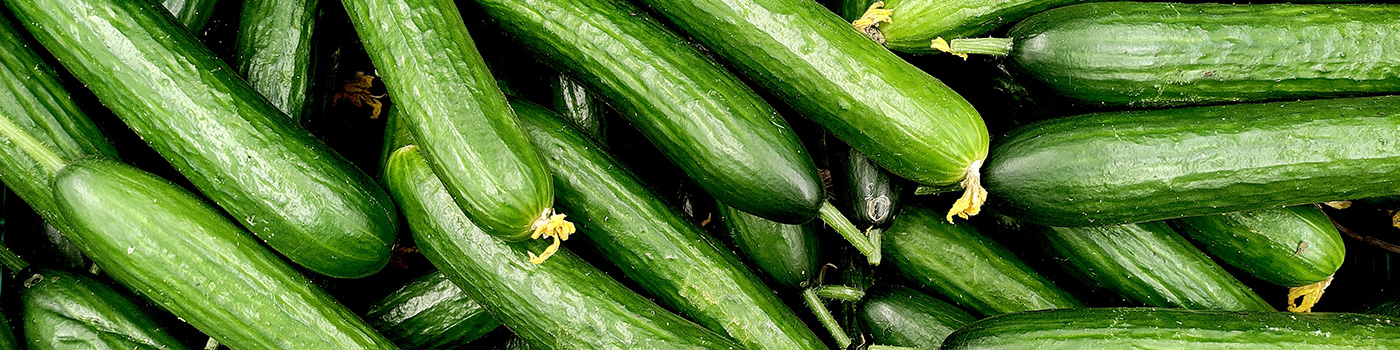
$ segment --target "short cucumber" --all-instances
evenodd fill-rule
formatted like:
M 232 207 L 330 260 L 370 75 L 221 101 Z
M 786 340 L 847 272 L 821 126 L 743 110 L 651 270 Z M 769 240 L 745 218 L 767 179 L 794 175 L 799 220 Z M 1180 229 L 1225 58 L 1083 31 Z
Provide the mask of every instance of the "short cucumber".
M 1172 224 L 1199 244 L 1203 249 L 1222 261 L 1265 281 L 1287 287 L 1297 287 L 1320 282 L 1332 276 L 1341 267 L 1347 250 L 1340 234 L 1325 213 L 1311 204 L 1284 208 L 1255 210 L 1185 218 L 1174 220 Z
M 1379 349 L 1400 347 L 1400 319 L 1381 316 L 1339 313 L 1309 313 L 1204 311 L 1148 308 L 1107 308 L 1103 309 L 1051 310 L 1012 314 L 981 320 L 958 330 L 944 342 L 943 350 L 984 349 L 1095 349 L 1118 348 L 1186 349 Z
M 868 290 L 858 309 L 859 319 L 873 337 L 876 344 L 931 349 L 937 349 L 948 335 L 977 319 L 965 311 L 928 295 L 906 287 L 895 285 L 884 285 Z
M 168 181 L 123 164 L 107 160 L 82 160 L 66 166 L 54 179 L 54 195 L 60 211 L 74 229 L 69 238 L 101 268 L 102 272 L 224 344 L 234 348 L 330 350 L 369 349 L 395 349 L 394 345 L 256 241 L 251 235 L 192 193 Z
M 938 292 L 963 307 L 989 317 L 1005 313 L 1045 309 L 1083 307 L 1079 301 L 1032 270 L 1022 261 L 999 244 L 984 236 L 966 222 L 950 224 L 940 215 L 929 209 L 917 206 L 905 206 L 884 234 L 883 245 L 887 261 L 893 265 L 908 279 L 926 289 Z
M 387 262 L 397 228 L 396 211 L 387 195 L 366 175 L 277 110 L 232 70 L 170 17 L 144 1 L 108 0 L 27 0 L 6 2 L 29 31 L 109 108 L 198 189 L 270 246 L 300 265 L 327 276 L 349 278 L 366 276 L 380 270 Z
M 566 250 L 561 250 L 543 265 L 526 262 L 527 249 L 533 242 L 507 242 L 489 235 L 473 225 L 457 206 L 451 196 L 415 146 L 407 146 L 394 152 L 384 170 L 388 187 L 406 215 L 415 240 L 424 254 L 470 297 L 481 302 L 497 320 L 534 345 L 546 349 L 739 349 L 739 344 L 676 315 L 627 288 Z
M 905 185 L 904 180 L 890 175 L 887 171 L 875 164 L 867 157 L 859 151 L 844 145 L 828 143 L 828 161 L 831 165 L 832 187 L 836 189 L 837 202 L 843 204 L 841 209 L 850 215 L 853 224 L 862 230 L 887 228 L 900 209 Z
M 816 349 L 825 347 L 811 330 L 755 275 L 744 267 L 733 254 L 720 250 L 715 242 L 706 238 L 699 227 L 675 212 L 646 187 L 623 165 L 558 116 L 541 106 L 518 100 L 512 102 L 521 120 L 554 171 L 557 202 L 576 218 L 583 237 L 624 274 L 666 305 L 676 309 L 710 329 L 727 334 L 747 347 L 757 349 Z
M 1097 285 L 1113 291 L 1128 299 L 1148 306 L 1208 310 L 1253 311 L 1277 311 L 1270 304 L 1192 245 L 1164 222 L 1088 227 L 1040 227 L 1051 258 L 1089 285 Z
M 755 267 L 758 272 L 790 290 L 798 290 L 818 274 L 820 248 L 815 222 L 799 225 L 784 224 L 764 219 L 717 202 L 719 220 L 725 225 L 729 240 L 738 251 Z
M 161 3 L 175 18 L 180 23 L 191 33 L 196 35 L 200 35 L 208 25 L 219 0 L 162 0 Z
M 490 316 L 482 305 L 469 297 L 460 289 L 441 271 L 435 271 L 411 281 L 372 305 L 365 315 L 366 322 L 405 350 L 418 349 L 428 350 L 454 349 L 465 343 L 472 341 L 499 327 L 500 323 Z
M 652 142 L 670 160 L 714 198 L 740 210 L 780 223 L 801 224 L 815 218 L 824 198 L 823 186 L 812 160 L 795 133 L 771 106 L 732 74 L 640 10 L 622 0 L 575 1 L 569 0 L 483 0 L 477 1 L 490 16 L 541 59 L 595 89 L 621 111 L 620 115 Z
M 305 108 L 313 74 L 313 56 L 312 39 L 318 15 L 318 0 L 247 0 L 243 2 L 237 37 L 237 57 L 239 73 L 247 78 L 250 85 L 284 113 L 297 121 L 301 120 L 308 109 Z
M 28 348 L 32 350 L 67 349 L 113 349 L 180 350 L 187 348 L 167 332 L 159 322 L 146 314 L 151 311 L 140 307 L 124 294 L 90 277 L 56 270 L 39 270 L 25 281 L 21 296 L 24 307 L 24 331 Z
M 1400 139 L 1400 97 L 1369 97 L 1092 114 L 1046 121 L 1019 128 L 1006 137 L 990 159 L 986 174 L 988 189 L 999 196 L 996 202 L 1010 216 L 1051 226 L 1109 225 L 1378 196 L 1400 193 L 1400 149 L 1391 146 Z

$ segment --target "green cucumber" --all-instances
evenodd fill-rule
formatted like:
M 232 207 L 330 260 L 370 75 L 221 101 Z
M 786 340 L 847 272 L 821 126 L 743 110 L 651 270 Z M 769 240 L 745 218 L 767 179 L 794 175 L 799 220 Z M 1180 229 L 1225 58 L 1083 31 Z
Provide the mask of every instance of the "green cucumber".
M 709 48 L 755 82 L 892 173 L 922 184 L 937 186 L 961 185 L 966 191 L 948 215 L 976 215 L 986 194 L 979 185 L 981 164 L 988 150 L 988 131 L 981 117 L 966 100 L 935 78 L 851 29 L 849 24 L 814 1 L 766 0 L 645 0 L 648 5 Z
M 117 349 L 168 350 L 187 349 L 184 345 L 172 336 L 154 319 L 146 314 L 151 311 L 140 307 L 127 296 L 101 282 L 86 276 L 54 270 L 41 270 L 25 281 L 25 289 L 21 292 L 24 308 L 24 329 L 26 341 L 30 350 L 67 349 Z
M 1285 287 L 1297 287 L 1317 283 L 1330 278 L 1339 268 L 1345 259 L 1346 249 L 1340 234 L 1327 216 L 1315 206 L 1304 205 L 1293 207 L 1236 212 L 1178 219 L 1172 222 L 1173 226 L 1197 242 L 1204 250 L 1222 261 L 1265 281 Z
M 879 167 L 858 151 L 844 145 L 829 145 L 828 162 L 830 162 L 833 187 L 837 189 L 838 202 L 843 204 L 842 209 L 847 213 L 851 213 L 852 223 L 863 230 L 887 228 L 900 207 L 904 189 L 902 179 L 892 176 L 885 170 Z
M 819 268 L 820 250 L 815 221 L 800 225 L 783 224 L 758 217 L 717 202 L 719 220 L 723 222 L 730 242 L 764 276 L 791 290 L 799 289 L 816 276 Z
M 387 195 L 370 178 L 280 112 L 169 16 L 141 1 L 109 0 L 27 0 L 6 2 L 37 39 L 109 108 L 203 193 L 269 245 L 298 264 L 328 276 L 350 278 L 370 275 L 386 265 L 397 228 L 396 211 Z
M 436 271 L 415 279 L 372 305 L 365 315 L 366 321 L 401 348 L 430 350 L 443 349 L 454 349 L 465 343 L 475 340 L 500 326 L 500 322 L 491 317 L 482 305 L 469 297 L 460 289 L 441 271 Z
M 605 129 L 608 111 L 609 107 L 589 89 L 575 79 L 560 73 L 552 82 L 552 94 L 553 110 L 568 120 L 591 137 L 600 142 L 605 142 Z
M 392 194 L 404 210 L 415 240 L 424 254 L 473 300 L 479 300 L 497 320 L 534 345 L 546 349 L 707 349 L 738 348 L 738 344 L 676 315 L 627 288 L 566 250 L 561 250 L 545 264 L 526 263 L 527 248 L 535 242 L 509 242 L 495 238 L 473 225 L 457 206 L 447 190 L 415 146 L 407 146 L 394 152 L 385 168 L 385 179 Z
M 825 347 L 811 330 L 756 276 L 745 268 L 732 253 L 720 250 L 714 242 L 706 238 L 700 228 L 674 211 L 636 179 L 627 168 L 562 119 L 543 107 L 521 101 L 513 101 L 516 112 L 554 171 L 557 202 L 576 218 L 582 234 L 596 250 L 651 295 L 710 329 L 724 333 L 752 349 L 813 349 Z
M 218 0 L 162 0 L 161 3 L 165 9 L 171 13 L 175 19 L 187 29 L 191 33 L 195 35 L 200 35 L 203 30 L 207 27 L 218 2 Z
M 592 87 L 619 109 L 620 115 L 651 141 L 669 159 L 715 199 L 748 213 L 785 224 L 802 224 L 816 217 L 824 198 L 822 183 L 811 157 L 789 125 L 768 104 L 731 73 L 635 7 L 622 0 L 579 1 L 563 0 L 477 0 L 493 19 L 546 62 Z
M 302 120 L 307 110 L 308 95 L 313 75 L 313 58 L 312 39 L 318 13 L 317 0 L 248 0 L 243 2 L 237 37 L 237 60 L 240 74 L 247 78 L 249 84 L 283 112 L 298 122 Z
M 1045 309 L 1083 307 L 1079 301 L 1032 270 L 1022 261 L 999 244 L 984 236 L 966 222 L 951 224 L 932 210 L 916 206 L 905 206 L 895 219 L 891 227 L 884 232 L 883 247 L 887 260 L 903 275 L 927 290 L 936 291 L 957 304 L 986 316 L 993 316 L 1005 313 Z
M 58 207 L 73 229 L 69 238 L 109 276 L 222 343 L 233 348 L 336 349 L 394 349 L 394 345 L 256 241 L 252 236 L 197 196 L 168 181 L 123 164 L 106 160 L 82 160 L 66 166 L 54 179 L 54 194 Z
M 24 349 L 23 343 L 15 337 L 13 330 L 3 309 L 0 309 L 0 350 L 13 350 Z
M 1007 136 L 990 158 L 986 176 L 989 191 L 998 194 L 997 204 L 1011 217 L 1051 226 L 1111 225 L 1394 194 L 1400 191 L 1400 152 L 1392 144 L 1400 140 L 1400 97 L 1369 97 L 1092 114 L 1051 120 L 1021 127 Z
M 1400 319 L 1381 316 L 1340 313 L 1309 313 L 1205 311 L 1145 308 L 1106 308 L 1074 310 L 1052 310 L 1012 314 L 981 320 L 958 330 L 947 339 L 942 348 L 947 350 L 982 349 L 1089 349 L 1122 348 L 1179 349 L 1376 349 L 1400 347 Z
M 1276 311 L 1276 309 L 1163 222 L 1089 227 L 1039 227 L 1050 257 L 1089 285 L 1098 285 L 1113 291 L 1125 298 L 1148 306 L 1208 310 L 1253 311 Z
M 928 54 L 941 52 L 930 45 L 937 38 L 952 39 L 984 35 L 1007 24 L 1055 7 L 1078 3 L 1104 0 L 884 0 L 882 9 L 889 10 L 890 20 L 878 24 L 870 36 L 883 44 L 891 50 L 914 54 Z M 874 0 L 840 0 L 842 13 L 846 20 L 856 21 L 866 14 Z
M 937 349 L 947 336 L 963 326 L 978 320 L 965 311 L 928 295 L 903 286 L 887 285 L 868 290 L 858 309 L 859 318 L 877 344 L 932 349 Z
M 356 30 L 414 138 L 459 205 L 474 223 L 490 234 L 515 241 L 528 239 L 535 228 L 551 217 L 554 192 L 548 169 L 523 130 L 469 35 L 457 7 L 451 2 L 424 0 L 342 0 Z

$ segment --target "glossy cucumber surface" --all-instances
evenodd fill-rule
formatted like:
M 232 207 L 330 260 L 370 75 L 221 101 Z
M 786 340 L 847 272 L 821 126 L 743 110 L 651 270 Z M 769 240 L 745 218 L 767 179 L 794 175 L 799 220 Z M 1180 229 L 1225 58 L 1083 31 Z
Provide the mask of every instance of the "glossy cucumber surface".
M 372 305 L 365 315 L 366 322 L 404 349 L 454 349 L 463 344 L 477 339 L 500 326 L 481 304 L 472 299 L 439 270 L 411 281 Z
M 22 291 L 24 330 L 27 347 L 32 350 L 85 349 L 182 350 L 187 348 L 168 333 L 164 327 L 147 313 L 156 311 L 139 307 L 126 295 L 91 277 L 55 270 L 39 270 L 25 281 L 25 287 Z M 8 333 L 9 327 L 0 330 Z
M 819 267 L 820 246 L 815 222 L 799 225 L 784 224 L 764 219 L 718 203 L 718 216 L 725 226 L 732 244 L 756 267 L 759 272 L 781 285 L 795 291 L 817 275 Z
M 887 285 L 868 290 L 865 298 L 860 304 L 858 314 L 861 321 L 873 337 L 876 344 L 908 347 L 924 349 L 937 349 L 948 335 L 962 327 L 977 320 L 974 316 L 952 305 L 907 287 L 892 285 Z
M 930 46 L 933 40 L 940 37 L 947 39 L 981 36 L 1008 24 L 1052 8 L 1072 4 L 1103 0 L 885 0 L 883 8 L 890 10 L 891 21 L 878 24 L 878 30 L 885 46 L 894 51 L 916 54 L 929 54 L 941 52 Z M 854 21 L 864 15 L 874 0 L 840 0 L 842 4 L 842 15 L 848 20 Z
M 1235 212 L 1178 219 L 1171 222 L 1175 227 L 1198 243 L 1203 249 L 1224 262 L 1268 282 L 1287 287 L 1297 287 L 1320 282 L 1330 277 L 1341 267 L 1346 255 L 1346 247 L 1338 230 L 1319 208 L 1309 205 Z
M 313 72 L 313 57 L 312 39 L 318 15 L 318 0 L 247 0 L 243 2 L 236 45 L 239 71 L 248 81 L 251 86 L 287 115 L 298 121 L 304 116 L 312 78 L 316 76 Z

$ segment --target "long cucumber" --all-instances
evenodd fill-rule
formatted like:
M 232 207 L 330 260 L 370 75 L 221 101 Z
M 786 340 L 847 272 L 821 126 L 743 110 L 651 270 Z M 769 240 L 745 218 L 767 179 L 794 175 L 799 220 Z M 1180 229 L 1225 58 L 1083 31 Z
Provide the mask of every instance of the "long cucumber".
M 248 0 L 243 2 L 237 39 L 238 67 L 240 74 L 246 77 L 250 85 L 284 113 L 297 121 L 302 120 L 307 110 L 308 95 L 314 73 L 312 39 L 318 15 L 318 0 Z
M 25 281 L 21 297 L 24 307 L 24 331 L 27 345 L 30 350 L 71 349 L 132 349 L 155 350 L 185 350 L 185 346 L 176 339 L 157 321 L 146 313 L 153 311 L 138 306 L 126 295 L 90 277 L 56 270 L 39 270 Z M 7 327 L 0 332 L 10 331 Z
M 366 321 L 403 349 L 410 350 L 454 349 L 462 344 L 479 338 L 502 325 L 487 312 L 482 304 L 475 301 L 459 288 L 442 271 L 434 271 L 411 281 L 372 305 L 365 315 Z

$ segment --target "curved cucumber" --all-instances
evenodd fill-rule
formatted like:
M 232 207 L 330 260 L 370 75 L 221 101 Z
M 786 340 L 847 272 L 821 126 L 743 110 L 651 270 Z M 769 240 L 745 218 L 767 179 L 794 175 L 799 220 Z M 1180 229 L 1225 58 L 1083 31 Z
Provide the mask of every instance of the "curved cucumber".
M 619 162 L 562 119 L 542 107 L 521 101 L 513 101 L 516 111 L 554 171 L 558 203 L 576 217 L 583 235 L 606 258 L 651 295 L 710 329 L 725 333 L 751 349 L 815 349 L 824 347 L 813 332 L 765 285 L 742 265 L 734 255 L 720 249 L 703 235 L 700 228 L 675 212 L 642 184 Z
M 137 306 L 125 295 L 110 287 L 87 276 L 53 270 L 40 270 L 25 282 L 26 288 L 20 293 L 24 306 L 24 329 L 27 346 L 32 350 L 67 349 L 130 349 L 153 350 L 181 350 L 187 348 L 166 332 L 158 322 L 146 315 L 147 310 Z M 8 333 L 9 327 L 0 330 Z
M 721 203 L 717 203 L 719 218 L 724 224 L 733 244 L 760 272 L 780 285 L 796 291 L 818 274 L 820 249 L 814 221 L 801 225 L 790 225 L 771 221 L 738 210 Z
M 1081 303 L 1064 291 L 1033 271 L 1022 261 L 999 244 L 982 235 L 966 222 L 951 224 L 944 221 L 944 217 L 928 209 L 915 206 L 906 206 L 884 234 L 883 247 L 886 257 L 905 277 L 927 289 L 936 291 L 958 304 L 986 316 L 992 316 L 1012 312 L 1059 308 L 1080 308 Z
M 734 342 L 670 312 L 625 287 L 566 250 L 561 250 L 545 264 L 532 264 L 526 261 L 527 245 L 540 245 L 533 242 L 508 242 L 493 237 L 474 226 L 454 203 L 452 197 L 414 145 L 394 151 L 385 169 L 385 179 L 391 192 L 404 210 L 415 240 L 425 255 L 474 300 L 478 300 L 503 324 L 534 345 L 546 349 L 711 349 L 739 348 Z
M 1267 209 L 1184 218 L 1173 221 L 1173 225 L 1197 242 L 1209 253 L 1227 263 L 1265 281 L 1287 287 L 1297 287 L 1320 282 L 1332 276 L 1341 267 L 1347 250 L 1340 234 L 1323 211 L 1313 206 L 1305 205 L 1285 208 Z
M 123 164 L 102 160 L 84 160 L 66 166 L 54 179 L 54 195 L 61 211 L 74 230 L 69 238 L 109 276 L 231 348 L 277 348 L 314 350 L 393 349 L 394 345 L 256 241 L 252 236 L 193 194 L 165 180 Z
M 483 306 L 468 296 L 439 270 L 411 281 L 399 289 L 373 304 L 365 315 L 366 322 L 404 349 L 421 349 L 425 350 L 454 349 L 465 343 L 472 341 L 499 327 L 500 323 L 490 316 Z
M 1051 120 L 1019 128 L 1004 139 L 988 164 L 985 183 L 1008 215 L 1024 220 L 1054 226 L 1109 225 L 1377 196 L 1400 193 L 1400 150 L 1391 144 L 1400 138 L 1400 97 L 1374 97 L 1253 104 L 1094 114 Z
M 313 61 L 312 38 L 318 14 L 318 0 L 247 0 L 243 2 L 237 37 L 238 67 L 240 74 L 247 78 L 249 84 L 294 121 L 301 121 L 306 112 L 306 106 L 313 73 Z
M 396 212 L 387 195 L 370 178 L 281 113 L 168 15 L 142 1 L 108 0 L 27 0 L 5 2 L 39 40 L 108 107 L 203 193 L 260 238 L 294 262 L 325 275 L 349 278 L 375 273 L 386 264 L 397 227 Z
M 948 335 L 960 328 L 977 320 L 975 317 L 963 310 L 925 294 L 903 286 L 891 285 L 876 288 L 868 291 L 858 310 L 859 318 L 873 337 L 876 344 L 909 347 L 925 349 L 937 349 Z
M 522 128 L 468 33 L 460 13 L 453 2 L 426 0 L 342 0 L 353 24 L 414 138 L 459 205 L 473 222 L 487 232 L 511 240 L 529 239 L 538 220 L 548 216 L 554 193 L 549 171 Z
M 1041 227 L 1051 257 L 1090 285 L 1099 285 L 1116 292 L 1125 298 L 1150 306 L 1208 310 L 1252 311 L 1277 311 L 1271 305 L 1161 221 L 1150 223 L 1089 227 Z

